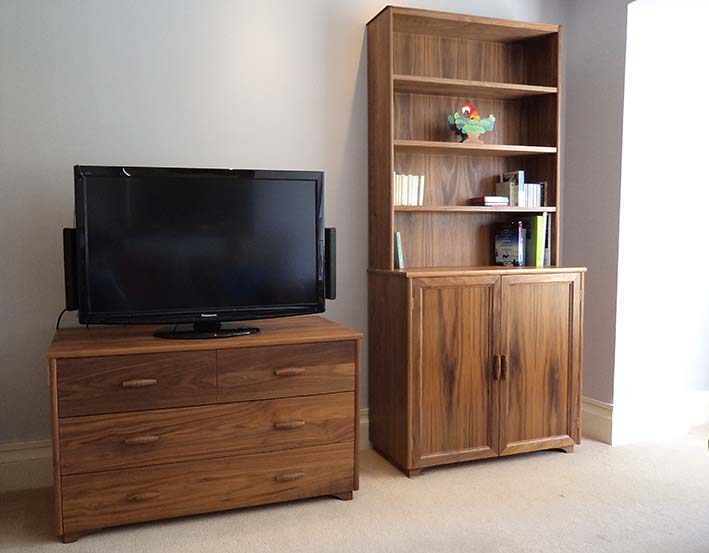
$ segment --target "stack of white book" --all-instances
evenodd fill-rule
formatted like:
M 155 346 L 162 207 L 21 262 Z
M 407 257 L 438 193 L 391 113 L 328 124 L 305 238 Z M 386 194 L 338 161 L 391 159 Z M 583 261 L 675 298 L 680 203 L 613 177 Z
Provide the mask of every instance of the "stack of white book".
M 496 188 L 496 193 L 501 196 L 506 196 L 510 198 L 510 206 L 525 207 L 530 208 L 543 207 L 545 204 L 544 192 L 546 183 L 531 183 L 525 182 L 525 175 L 523 170 L 504 173 Z
M 411 175 L 397 174 L 395 171 L 394 176 L 395 193 L 394 200 L 395 206 L 424 206 L 424 196 L 425 176 L 421 175 Z

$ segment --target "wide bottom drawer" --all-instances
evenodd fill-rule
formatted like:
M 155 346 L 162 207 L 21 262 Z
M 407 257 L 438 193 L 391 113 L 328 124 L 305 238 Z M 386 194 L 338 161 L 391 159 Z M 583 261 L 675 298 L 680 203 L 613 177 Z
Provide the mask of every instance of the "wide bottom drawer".
M 111 471 L 67 476 L 62 478 L 63 529 L 66 533 L 179 516 L 351 491 L 353 487 L 354 444 L 350 442 L 277 452 Z

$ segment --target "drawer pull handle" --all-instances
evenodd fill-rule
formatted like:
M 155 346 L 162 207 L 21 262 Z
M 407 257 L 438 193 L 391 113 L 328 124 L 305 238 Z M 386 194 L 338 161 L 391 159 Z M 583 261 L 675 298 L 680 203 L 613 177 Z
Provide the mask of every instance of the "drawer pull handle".
M 148 501 L 152 499 L 156 499 L 160 497 L 160 493 L 156 492 L 142 492 L 129 496 L 128 500 L 131 502 L 141 502 Z
M 123 444 L 130 445 L 141 445 L 154 443 L 159 440 L 159 436 L 153 435 L 144 435 L 125 439 Z
M 157 379 L 133 379 L 122 382 L 122 387 L 127 388 L 140 388 L 152 386 L 157 384 Z
M 274 480 L 278 482 L 288 482 L 296 480 L 301 478 L 305 476 L 305 472 L 293 472 L 289 473 L 285 473 L 274 477 Z
M 280 369 L 276 369 L 273 373 L 277 376 L 294 376 L 299 375 L 305 372 L 305 368 L 284 368 Z
M 274 423 L 274 428 L 278 430 L 289 430 L 298 428 L 304 426 L 306 423 L 302 420 L 292 420 L 294 421 L 278 422 Z

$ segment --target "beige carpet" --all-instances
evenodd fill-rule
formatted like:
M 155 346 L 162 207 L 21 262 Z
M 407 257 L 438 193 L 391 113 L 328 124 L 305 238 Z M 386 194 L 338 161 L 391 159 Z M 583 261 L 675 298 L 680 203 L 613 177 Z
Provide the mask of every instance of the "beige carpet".
M 86 536 L 74 544 L 62 545 L 52 535 L 49 489 L 0 496 L 0 552 L 132 552 L 198 553 L 323 552 L 405 552 L 409 553 L 464 552 L 605 552 L 680 553 L 709 552 L 709 456 L 706 443 L 706 428 L 684 438 L 666 442 L 613 448 L 587 440 L 572 454 L 545 452 L 434 469 L 410 481 L 370 449 L 362 452 L 362 487 L 351 503 L 324 498 L 106 530 Z

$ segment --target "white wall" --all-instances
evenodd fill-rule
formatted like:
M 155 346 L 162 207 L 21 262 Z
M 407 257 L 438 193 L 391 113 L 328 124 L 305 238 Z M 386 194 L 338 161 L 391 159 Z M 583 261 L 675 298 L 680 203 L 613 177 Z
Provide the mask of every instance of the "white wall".
M 628 6 L 628 21 L 621 200 L 613 431 L 613 444 L 655 438 L 684 432 L 692 422 L 705 422 L 709 383 L 709 300 L 706 207 L 709 203 L 709 178 L 705 169 L 709 140 L 701 113 L 706 103 L 709 80 L 705 70 L 709 53 L 704 28 L 709 17 L 709 5 L 695 0 L 638 0 Z
M 52 335 L 55 317 L 64 303 L 60 228 L 72 225 L 72 167 L 75 163 L 230 167 L 325 170 L 326 174 L 326 223 L 338 227 L 338 300 L 328 305 L 327 317 L 366 331 L 367 198 L 366 79 L 365 23 L 385 5 L 381 0 L 270 0 L 248 1 L 148 0 L 142 1 L 0 0 L 0 301 L 3 325 L 0 334 L 0 443 L 48 437 L 49 429 L 45 352 Z M 563 24 L 564 0 L 432 0 L 401 3 L 449 11 Z
M 627 0 L 597 0 L 593 2 L 576 0 L 570 3 L 566 29 L 567 52 L 566 73 L 566 112 L 564 170 L 564 237 L 562 255 L 564 264 L 587 266 L 585 308 L 584 395 L 608 403 L 613 401 L 619 208 L 620 197 L 624 64 Z

